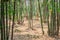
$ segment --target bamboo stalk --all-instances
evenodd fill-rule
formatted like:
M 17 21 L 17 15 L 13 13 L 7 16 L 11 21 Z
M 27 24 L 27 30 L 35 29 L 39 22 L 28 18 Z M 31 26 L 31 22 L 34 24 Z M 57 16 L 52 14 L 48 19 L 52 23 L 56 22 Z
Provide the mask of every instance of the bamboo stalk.
M 5 30 L 5 25 L 4 14 L 4 0 L 1 0 L 1 40 L 2 40 L 6 39 L 4 38 L 5 34 L 4 36 Z
M 28 18 L 29 25 L 29 29 L 32 29 L 33 31 L 33 20 L 32 15 L 33 17 L 32 8 L 32 0 L 28 0 L 30 1 L 30 5 L 29 8 L 31 9 L 27 10 L 29 14 L 28 15 L 29 20 Z
M 43 25 L 42 20 L 41 9 L 40 5 L 40 1 L 38 0 L 38 6 L 39 4 L 38 8 L 39 7 L 40 18 L 41 22 L 41 26 L 43 35 L 44 35 Z
M 6 2 L 6 37 L 5 35 L 6 39 L 7 40 L 8 40 L 8 34 L 9 36 L 8 31 L 8 12 L 7 7 L 8 9 L 8 4 L 7 3 L 9 2 Z
M 8 32 L 9 36 L 8 34 L 8 38 L 9 40 L 10 30 L 11 25 L 10 22 L 11 18 L 10 11 L 10 0 L 9 2 L 9 15 L 8 13 L 9 19 L 9 25 Z
M 59 7 L 58 8 L 59 3 L 58 1 L 60 0 L 58 0 L 57 3 L 58 5 L 56 5 L 57 7 L 56 6 L 57 10 L 57 37 L 59 34 L 59 11 L 58 13 L 59 9 L 58 11 Z
M 52 5 L 51 3 L 52 7 L 52 10 L 51 17 L 50 21 L 51 20 L 50 28 L 49 31 L 50 29 L 50 34 L 51 36 L 55 36 L 56 34 L 56 9 L 55 0 L 50 0 L 52 1 Z
M 48 5 L 48 0 L 46 0 L 47 2 L 47 16 L 48 14 L 47 19 L 48 31 L 48 36 L 50 33 L 49 22 L 49 7 L 48 9 L 49 5 L 48 7 L 49 3 Z
M 17 0 L 14 0 L 14 9 L 13 16 L 13 20 L 12 29 L 11 40 L 13 40 L 13 31 L 14 27 L 15 17 L 15 1 Z

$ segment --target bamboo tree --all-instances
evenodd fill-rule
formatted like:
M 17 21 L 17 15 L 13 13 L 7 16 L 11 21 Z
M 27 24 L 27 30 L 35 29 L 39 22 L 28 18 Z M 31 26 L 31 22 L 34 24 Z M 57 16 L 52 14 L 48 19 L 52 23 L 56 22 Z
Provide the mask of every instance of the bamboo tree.
M 48 34 L 50 34 L 49 23 L 49 4 L 51 4 L 47 2 L 49 2 L 49 0 L 45 0 L 47 1 L 46 5 L 47 7 L 47 20 L 48 30 Z
M 1 40 L 2 40 L 6 39 L 3 37 L 5 37 L 4 32 L 5 34 L 5 25 L 4 14 L 4 0 L 1 0 Z
M 8 4 L 7 3 L 9 2 L 5 2 L 6 4 L 6 37 L 5 35 L 6 39 L 7 40 L 8 40 L 8 34 L 9 36 L 8 31 L 8 12 L 7 7 L 8 9 Z
M 28 12 L 29 10 L 28 14 L 29 12 L 28 16 L 29 20 L 28 18 L 29 24 L 29 29 L 32 29 L 33 31 L 33 20 L 32 15 L 33 17 L 32 8 L 32 0 L 29 0 L 30 4 L 30 6 L 28 6 L 29 8 Z
M 2 23 L 3 22 L 2 19 L 3 21 L 2 16 L 3 14 L 2 13 L 5 13 L 3 12 L 4 10 L 4 5 L 3 0 L 1 0 L 1 19 L 0 23 L 1 22 L 0 26 L 1 24 L 1 40 L 4 40 L 3 35 L 3 29 L 2 26 L 3 28 Z
M 47 0 L 43 0 L 43 20 L 44 18 L 43 22 L 46 23 L 47 21 L 47 13 L 48 15 L 47 11 L 48 13 L 47 9 L 48 5 L 47 7 Z
M 4 24 L 3 26 L 4 18 L 4 2 L 5 1 L 1 0 L 1 40 L 4 40 Z
M 23 15 L 27 18 L 25 19 L 28 19 L 28 14 L 27 10 L 28 12 L 27 7 L 28 6 L 27 3 L 28 3 L 27 0 L 25 0 L 25 6 L 24 4 L 25 8 L 25 15 Z
M 55 29 L 56 26 L 56 22 L 55 24 L 56 20 L 56 14 L 55 10 L 56 12 L 55 7 L 55 0 L 52 0 L 52 25 L 53 23 L 52 28 L 52 34 L 54 37 L 54 33 L 56 32 L 54 32 L 56 28 Z
M 53 18 L 52 18 L 52 13 L 51 13 L 51 18 L 50 18 L 51 21 L 50 21 L 50 26 L 49 26 L 50 28 L 49 29 L 50 31 L 49 31 L 49 35 L 51 35 L 52 32 L 51 31 L 52 31 L 52 20 Z M 52 2 L 52 1 L 51 1 Z M 51 5 L 52 5 L 52 4 Z M 50 26 L 51 26 L 51 27 Z
M 8 25 L 7 19 L 6 19 L 6 24 L 5 24 L 5 12 L 4 11 L 5 11 L 4 9 L 4 3 L 8 2 L 8 0 L 1 0 L 1 20 L 2 22 L 1 22 L 1 40 L 8 40 L 8 36 L 7 36 L 8 34 L 7 33 L 8 31 L 7 30 L 9 29 L 7 27 L 9 27 L 7 26 Z M 6 18 L 7 18 L 7 5 L 6 5 Z M 5 29 L 7 29 L 5 30 Z M 6 25 L 6 26 L 5 26 Z M 6 38 L 7 37 L 7 38 Z
M 13 20 L 12 29 L 11 40 L 13 40 L 13 31 L 14 27 L 15 17 L 15 4 L 16 0 L 14 0 L 14 9 L 13 16 Z
M 25 0 L 25 15 L 23 15 L 27 18 L 25 19 L 28 19 L 27 7 L 27 0 Z
M 30 0 L 30 18 L 31 20 L 33 15 L 32 14 L 32 0 Z
M 51 36 L 55 36 L 56 34 L 56 7 L 55 0 L 51 0 L 52 4 L 51 3 L 52 6 L 52 10 L 51 17 L 50 21 L 51 19 L 50 29 L 49 27 L 50 32 L 49 35 Z
M 59 2 L 60 0 L 57 1 L 58 0 L 56 0 L 57 2 L 58 5 L 56 5 L 57 7 L 56 6 L 57 10 L 56 8 L 57 12 L 57 37 L 59 34 L 59 12 L 60 14 L 59 10 L 60 12 L 59 7 Z
M 52 31 L 51 33 L 52 29 L 52 18 L 53 20 L 52 15 L 52 11 L 49 13 L 51 13 L 50 20 L 50 22 L 48 30 L 48 35 L 51 35 Z M 51 6 L 52 6 L 51 2 L 53 1 L 50 1 Z M 50 11 L 52 9 L 51 7 Z
M 22 0 L 20 0 L 20 22 L 22 22 L 22 16 L 23 4 Z
M 40 1 L 38 0 L 38 3 L 39 7 L 38 5 L 39 9 L 40 17 L 41 23 L 42 33 L 44 34 L 43 26 L 42 19 L 41 10 Z
M 59 9 L 58 4 L 59 6 L 59 1 L 58 3 L 59 0 L 57 2 L 57 6 L 56 4 L 57 8 L 56 6 L 57 10 L 56 8 L 57 12 L 57 35 L 59 34 L 59 17 L 58 16 L 59 16 L 58 12 L 59 14 L 59 10 L 57 9 Z
M 19 6 L 20 6 L 19 10 L 20 8 L 19 12 L 19 15 L 18 24 L 23 24 L 23 15 L 22 17 L 23 13 L 23 0 L 19 0 L 20 4 Z
M 52 29 L 53 31 L 52 24 L 53 26 L 52 21 L 53 23 L 52 19 L 53 21 L 52 15 L 53 17 L 52 12 L 52 4 L 51 3 L 52 1 L 51 0 L 47 3 L 48 9 L 48 19 L 47 17 L 48 24 L 48 34 L 49 36 L 52 32 L 51 33 Z M 47 1 L 48 1 L 49 0 L 47 0 Z
M 60 13 L 60 0 L 59 1 L 59 13 Z M 59 20 L 59 27 L 60 25 L 60 19 Z M 60 18 L 60 14 L 57 14 L 59 15 L 59 19 Z
M 0 11 L 0 23 L 1 23 L 1 11 Z M 1 8 L 1 0 L 0 0 L 0 8 Z M 0 24 L 0 30 L 1 30 L 1 24 Z M 1 9 L 0 10 L 1 10 Z
M 9 38 L 10 30 L 11 24 L 10 26 L 11 17 L 10 13 L 11 15 L 11 9 L 10 11 L 11 6 L 10 5 L 10 0 L 9 2 L 9 13 L 8 11 L 9 15 L 8 13 L 9 18 L 9 22 L 8 33 L 8 40 Z
M 20 8 L 19 2 L 21 1 L 16 0 L 16 19 L 19 20 L 20 19 L 19 16 L 19 6 Z M 18 2 L 18 3 L 17 4 L 17 2 Z

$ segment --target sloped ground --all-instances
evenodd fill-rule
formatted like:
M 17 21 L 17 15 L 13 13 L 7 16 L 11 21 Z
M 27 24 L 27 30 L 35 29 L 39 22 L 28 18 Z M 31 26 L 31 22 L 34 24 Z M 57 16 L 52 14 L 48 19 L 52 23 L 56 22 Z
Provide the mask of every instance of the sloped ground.
M 15 24 L 14 29 L 14 40 L 60 40 L 60 38 L 56 37 L 58 38 L 49 37 L 47 34 L 47 30 L 48 30 L 47 24 L 43 24 L 44 28 L 44 35 L 42 34 L 42 30 L 39 20 L 33 20 L 33 29 L 35 30 L 30 29 L 28 24 L 28 20 L 25 20 L 23 25 Z

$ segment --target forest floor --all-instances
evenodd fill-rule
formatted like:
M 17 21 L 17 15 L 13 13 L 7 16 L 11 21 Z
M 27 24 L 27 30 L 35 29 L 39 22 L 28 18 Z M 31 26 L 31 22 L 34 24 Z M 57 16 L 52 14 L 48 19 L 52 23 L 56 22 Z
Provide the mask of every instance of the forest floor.
M 14 34 L 13 32 L 14 36 L 14 38 L 13 36 L 14 40 L 60 40 L 60 38 L 56 37 L 58 38 L 49 37 L 47 31 L 48 30 L 47 23 L 44 24 L 43 22 L 43 28 L 44 26 L 43 30 L 44 28 L 44 36 L 42 33 L 42 29 L 40 23 L 40 21 L 38 20 L 33 20 L 33 30 L 30 28 L 29 27 L 28 20 L 24 20 L 24 24 L 23 25 L 17 24 L 14 25 Z M 11 36 L 10 35 L 10 37 L 11 37 Z

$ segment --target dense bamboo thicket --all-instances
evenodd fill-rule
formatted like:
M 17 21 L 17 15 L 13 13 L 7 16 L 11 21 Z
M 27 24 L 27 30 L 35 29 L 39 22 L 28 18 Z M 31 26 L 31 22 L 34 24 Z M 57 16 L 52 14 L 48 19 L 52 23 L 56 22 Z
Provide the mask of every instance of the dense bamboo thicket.
M 13 40 L 13 34 L 14 36 L 13 32 L 14 33 L 13 29 L 14 31 L 14 26 L 15 24 L 24 25 L 25 17 L 28 22 L 28 29 L 35 30 L 33 27 L 33 21 L 36 20 L 34 19 L 39 20 L 41 26 L 42 32 L 43 35 L 44 33 L 44 29 L 42 28 L 44 28 L 43 24 L 47 24 L 48 28 L 48 32 L 47 32 L 49 36 L 54 36 L 52 37 L 59 36 L 59 32 L 60 20 L 60 0 L 0 0 L 0 11 L 1 9 L 0 14 L 0 26 L 1 34 L 0 32 L 1 36 L 1 40 L 9 40 L 10 35 L 9 37 L 9 35 L 11 30 L 11 40 Z M 9 23 L 12 21 L 12 24 Z

